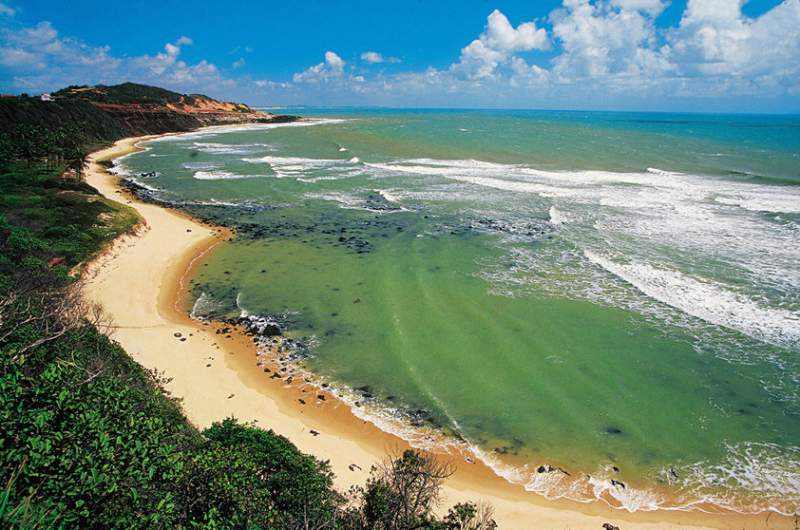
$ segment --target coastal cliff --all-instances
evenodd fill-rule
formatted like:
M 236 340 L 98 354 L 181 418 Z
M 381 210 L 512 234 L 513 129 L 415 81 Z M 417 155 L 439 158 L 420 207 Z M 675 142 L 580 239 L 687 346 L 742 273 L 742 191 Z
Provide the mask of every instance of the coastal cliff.
M 286 122 L 298 119 L 294 116 L 282 116 L 258 111 L 242 103 L 222 102 L 201 94 L 181 94 L 160 88 L 132 83 L 124 83 L 119 85 L 71 86 L 60 90 L 45 98 L 18 96 L 0 98 L 0 132 L 10 132 L 20 123 L 49 128 L 55 128 L 76 125 L 94 141 L 105 142 L 116 140 L 123 137 L 187 131 L 206 126 L 245 123 L 257 123 Z

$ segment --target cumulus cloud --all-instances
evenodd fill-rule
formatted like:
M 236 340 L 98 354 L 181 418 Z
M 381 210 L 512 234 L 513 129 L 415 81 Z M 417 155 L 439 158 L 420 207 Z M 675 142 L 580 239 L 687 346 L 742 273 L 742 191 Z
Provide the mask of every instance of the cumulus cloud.
M 507 62 L 518 52 L 524 52 L 536 49 L 543 50 L 549 48 L 549 42 L 546 30 L 536 27 L 535 22 L 525 22 L 514 28 L 503 13 L 496 9 L 488 16 L 486 27 L 479 37 L 462 49 L 459 63 L 455 64 L 453 69 L 471 78 L 487 78 L 493 76 L 498 66 Z
M 741 1 L 709 0 L 689 0 L 679 26 L 669 37 L 673 49 L 672 58 L 684 65 L 687 74 L 717 76 L 723 75 L 740 76 L 774 76 L 779 79 L 794 76 L 795 84 L 800 74 L 800 0 L 787 0 L 756 19 L 745 17 L 741 11 Z
M 326 81 L 342 77 L 345 65 L 345 61 L 333 51 L 326 51 L 323 62 L 317 64 L 301 72 L 294 74 L 293 79 L 294 83 L 314 83 Z
M 253 82 L 256 87 L 264 89 L 285 89 L 290 87 L 292 83 L 284 82 L 277 82 L 270 80 L 256 80 Z
M 41 69 L 45 67 L 45 64 L 39 60 L 37 56 L 23 49 L 15 48 L 0 48 L 0 65 L 8 67 L 17 67 L 26 65 L 36 69 Z
M 164 46 L 164 52 L 152 56 L 146 55 L 139 57 L 134 60 L 136 65 L 147 69 L 155 76 L 162 76 L 164 73 L 173 68 L 183 70 L 187 68 L 186 63 L 178 59 L 183 45 L 192 44 L 192 40 L 187 37 L 181 37 L 173 43 L 166 43 Z
M 753 95 L 768 97 L 800 93 L 800 0 L 787 0 L 753 20 L 741 14 L 741 0 L 690 0 L 677 26 L 663 29 L 656 22 L 669 2 L 665 0 L 564 0 L 561 7 L 551 12 L 546 21 L 551 32 L 532 21 L 514 26 L 500 10 L 492 11 L 482 32 L 462 49 L 458 60 L 446 69 L 431 68 L 389 75 L 381 73 L 362 80 L 337 74 L 326 61 L 295 75 L 295 83 L 336 79 L 335 88 L 373 97 L 378 101 L 404 102 L 421 96 L 430 102 L 439 96 L 446 105 L 455 99 L 470 104 L 501 104 L 504 98 L 516 103 L 535 96 L 539 102 L 568 101 L 581 105 L 602 102 L 607 95 L 628 99 L 659 101 L 675 96 L 689 98 Z M 361 60 L 372 65 L 387 61 L 378 51 L 362 52 Z M 528 52 L 554 49 L 554 53 L 537 59 Z M 335 87 L 330 83 L 326 85 L 328 92 Z
M 612 76 L 640 76 L 647 77 L 664 74 L 673 68 L 658 45 L 655 17 L 663 8 L 660 2 L 649 0 L 616 0 L 610 4 L 602 3 L 591 3 L 587 0 L 570 0 L 564 2 L 564 8 L 553 12 L 550 17 L 554 36 L 562 46 L 563 52 L 554 59 L 553 72 L 561 81 Z
M 385 60 L 380 53 L 372 51 L 367 51 L 362 53 L 360 57 L 364 61 L 372 64 L 381 63 Z
M 0 64 L 13 72 L 12 85 L 29 90 L 47 91 L 70 84 L 97 83 L 112 83 L 131 80 L 179 88 L 199 89 L 205 87 L 230 86 L 232 81 L 222 77 L 215 65 L 204 60 L 194 64 L 188 64 L 180 58 L 182 47 L 193 44 L 188 36 L 181 36 L 173 42 L 166 43 L 158 54 L 133 57 L 117 57 L 111 54 L 109 46 L 92 46 L 73 38 L 61 36 L 49 21 L 43 21 L 33 26 L 23 27 L 7 27 L 0 31 Z
M 402 61 L 398 58 L 394 57 L 386 57 L 379 53 L 374 51 L 364 51 L 360 56 L 361 60 L 370 64 L 389 63 L 399 63 Z
M 663 11 L 666 6 L 662 0 L 612 0 L 611 4 L 616 7 L 629 11 L 639 11 L 644 12 L 652 16 L 658 16 Z
M 594 106 L 611 94 L 624 104 L 632 99 L 663 102 L 673 98 L 794 97 L 800 96 L 800 0 L 786 0 L 757 17 L 748 17 L 742 13 L 743 0 L 690 0 L 675 26 L 665 28 L 660 18 L 670 0 L 562 0 L 562 5 L 541 19 L 524 21 L 515 26 L 499 9 L 491 12 L 477 38 L 463 42 L 461 51 L 448 67 L 386 73 L 385 69 L 363 67 L 400 61 L 372 49 L 359 54 L 357 65 L 351 65 L 335 52 L 327 50 L 322 61 L 294 74 L 288 81 L 249 78 L 243 56 L 252 49 L 239 47 L 229 51 L 231 66 L 241 76 L 235 80 L 225 78 L 215 65 L 204 60 L 190 65 L 182 59 L 182 49 L 193 41 L 184 36 L 163 45 L 155 54 L 132 57 L 115 57 L 108 47 L 89 45 L 62 35 L 48 22 L 21 28 L 11 19 L 0 25 L 0 65 L 9 72 L 5 86 L 53 88 L 75 82 L 112 82 L 129 79 L 177 88 L 227 87 L 236 85 L 245 97 L 250 93 L 287 96 L 300 104 L 311 99 L 331 104 L 361 102 L 381 104 L 538 105 Z M 0 7 L 0 17 L 12 14 Z
M 3 35 L 0 58 L 4 65 L 18 67 L 22 70 L 40 70 L 55 62 L 59 68 L 70 69 L 83 66 L 91 66 L 99 68 L 116 67 L 119 61 L 109 55 L 109 46 L 93 47 L 71 38 L 61 38 L 56 30 L 50 23 L 45 21 L 33 26 L 5 32 Z
M 335 53 L 331 51 L 326 51 L 325 56 L 325 64 L 334 72 L 340 75 L 345 65 L 345 61 L 339 56 Z

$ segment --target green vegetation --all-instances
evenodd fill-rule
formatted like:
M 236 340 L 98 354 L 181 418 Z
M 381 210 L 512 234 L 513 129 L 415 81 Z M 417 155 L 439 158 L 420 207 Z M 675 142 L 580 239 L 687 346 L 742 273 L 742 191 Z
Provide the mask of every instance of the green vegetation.
M 79 133 L 83 141 L 89 144 L 102 144 L 127 136 L 129 129 L 126 125 L 86 100 L 59 100 L 47 102 L 31 97 L 0 97 L 0 141 L 7 147 L 9 140 L 8 135 L 16 136 L 18 128 L 28 129 L 39 128 L 48 131 L 62 130 Z M 37 138 L 47 143 L 47 138 L 37 134 Z M 8 152 L 3 159 L 7 160 Z
M 89 86 L 69 86 L 52 94 L 55 99 L 64 98 L 78 100 L 85 100 L 110 104 L 136 104 L 140 105 L 155 104 L 178 103 L 185 97 L 181 94 L 157 87 L 150 86 L 133 83 L 124 83 L 117 85 L 109 86 L 105 85 Z
M 111 86 L 104 85 L 88 86 L 69 86 L 53 94 L 55 99 L 82 100 L 113 105 L 150 105 L 161 106 L 169 104 L 180 106 L 185 105 L 195 105 L 203 101 L 214 102 L 212 98 L 202 94 L 182 94 L 160 88 L 128 82 Z M 250 107 L 241 103 L 237 103 L 234 112 L 253 112 Z
M 106 324 L 101 311 L 83 302 L 70 271 L 93 256 L 118 235 L 132 229 L 138 220 L 133 210 L 105 200 L 78 178 L 64 177 L 64 170 L 73 164 L 63 149 L 76 149 L 83 153 L 100 137 L 64 128 L 52 132 L 27 124 L 4 136 L 0 162 L 0 431 L 0 528 L 255 528 L 376 529 L 492 529 L 491 510 L 471 504 L 457 505 L 442 520 L 433 515 L 442 481 L 454 471 L 448 465 L 411 450 L 375 468 L 366 486 L 341 494 L 333 488 L 333 476 L 328 464 L 298 451 L 291 442 L 275 433 L 226 419 L 201 432 L 187 422 L 177 401 L 164 390 L 162 376 L 143 369 L 101 331 Z

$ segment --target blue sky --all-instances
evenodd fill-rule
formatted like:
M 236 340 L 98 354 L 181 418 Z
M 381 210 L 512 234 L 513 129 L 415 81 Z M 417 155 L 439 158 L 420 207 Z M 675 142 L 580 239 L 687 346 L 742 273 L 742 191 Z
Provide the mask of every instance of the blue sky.
M 63 1 L 0 0 L 0 92 L 46 92 L 70 84 L 113 83 L 130 80 L 262 105 L 349 105 L 494 107 L 773 112 L 800 112 L 800 0 L 675 0 L 548 0 L 537 2 L 423 2 L 310 1 L 284 2 L 178 2 L 173 0 L 130 2 L 71 0 L 66 10 Z

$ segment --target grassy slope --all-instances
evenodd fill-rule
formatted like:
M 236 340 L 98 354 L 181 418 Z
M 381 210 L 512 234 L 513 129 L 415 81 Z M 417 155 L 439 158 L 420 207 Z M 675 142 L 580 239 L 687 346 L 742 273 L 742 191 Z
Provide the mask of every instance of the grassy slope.
M 80 182 L 61 178 L 62 168 L 49 168 L 38 165 L 19 163 L 0 171 L 0 189 L 4 190 L 0 198 L 0 211 L 10 223 L 26 227 L 45 243 L 52 257 L 64 258 L 65 263 L 76 264 L 87 260 L 118 236 L 131 230 L 138 222 L 138 216 L 134 209 L 106 199 L 97 193 L 92 187 Z

